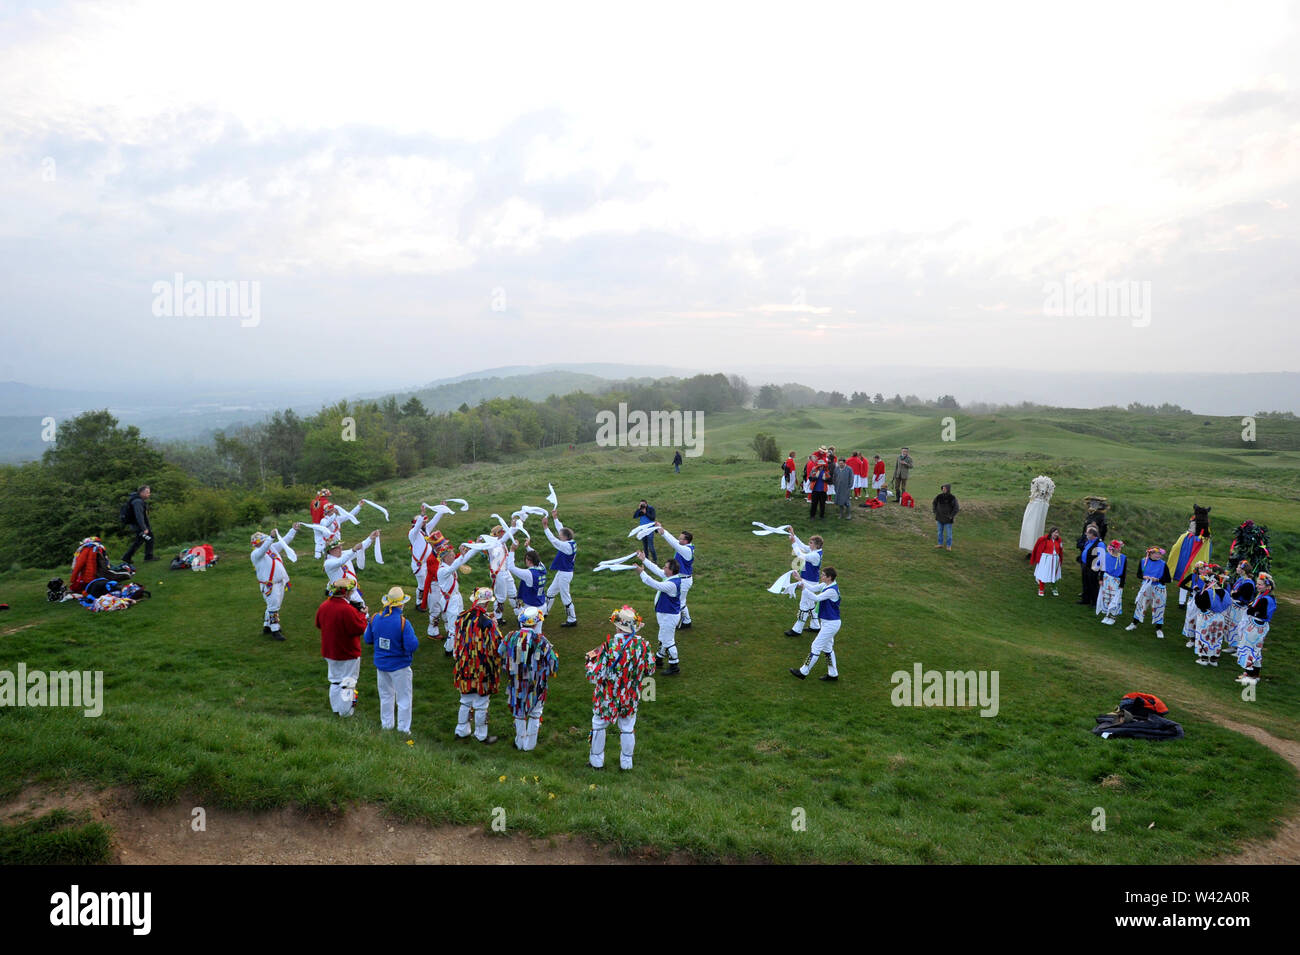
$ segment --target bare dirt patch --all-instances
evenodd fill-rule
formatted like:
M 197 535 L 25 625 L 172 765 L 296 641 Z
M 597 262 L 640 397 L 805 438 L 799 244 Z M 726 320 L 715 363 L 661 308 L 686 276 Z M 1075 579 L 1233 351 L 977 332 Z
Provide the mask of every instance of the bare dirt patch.
M 1286 820 L 1275 837 L 1265 842 L 1246 843 L 1240 853 L 1222 856 L 1208 861 L 1214 864 L 1300 864 L 1300 814 Z M 1211 719 L 1228 729 L 1254 739 L 1283 757 L 1296 772 L 1300 774 L 1300 742 L 1279 738 L 1257 727 L 1237 722 L 1211 714 Z
M 162 807 L 138 805 L 125 791 L 73 788 L 59 793 L 34 785 L 0 806 L 0 821 L 8 823 L 41 815 L 55 808 L 89 812 L 92 818 L 112 827 L 114 861 L 120 864 L 532 864 L 565 865 L 685 862 L 685 857 L 661 858 L 649 852 L 626 858 L 572 836 L 535 840 L 522 834 L 491 834 L 473 826 L 430 826 L 386 820 L 376 806 L 358 805 L 339 815 L 309 815 L 291 808 L 255 813 L 206 810 L 206 831 L 193 831 L 192 805 L 184 804 Z

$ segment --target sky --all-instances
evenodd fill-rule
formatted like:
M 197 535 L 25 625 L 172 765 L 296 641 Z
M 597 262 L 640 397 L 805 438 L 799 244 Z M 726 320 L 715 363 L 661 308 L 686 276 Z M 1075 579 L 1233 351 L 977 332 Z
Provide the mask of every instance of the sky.
M 555 362 L 644 362 L 707 370 L 748 368 L 889 366 L 1136 371 L 1300 371 L 1300 7 L 1296 3 L 854 4 L 532 4 L 0 3 L 0 378 L 45 386 L 327 384 L 342 395 L 428 381 L 486 367 Z

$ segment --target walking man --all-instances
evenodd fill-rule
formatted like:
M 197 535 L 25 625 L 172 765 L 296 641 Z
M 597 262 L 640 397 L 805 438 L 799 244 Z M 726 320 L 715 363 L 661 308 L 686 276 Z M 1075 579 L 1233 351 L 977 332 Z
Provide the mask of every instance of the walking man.
M 951 492 L 950 484 L 943 484 L 940 494 L 935 497 L 932 503 L 932 507 L 937 526 L 938 541 L 935 548 L 945 548 L 950 551 L 952 550 L 953 523 L 959 510 L 959 505 L 957 500 Z
M 130 496 L 124 509 L 127 527 L 135 532 L 135 538 L 123 557 L 122 562 L 129 563 L 136 550 L 143 544 L 145 548 L 145 561 L 157 560 L 154 554 L 154 540 L 148 514 L 148 502 L 151 496 L 151 488 L 145 484 Z

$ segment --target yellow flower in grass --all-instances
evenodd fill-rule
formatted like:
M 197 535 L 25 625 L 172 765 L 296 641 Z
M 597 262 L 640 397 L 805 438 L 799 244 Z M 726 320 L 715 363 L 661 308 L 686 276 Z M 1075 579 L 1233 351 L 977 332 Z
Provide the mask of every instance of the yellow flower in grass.
M 547 794 L 549 799 L 554 799 L 556 798 L 556 794 L 552 792 Z
M 500 775 L 498 781 L 504 783 L 507 779 L 506 775 Z

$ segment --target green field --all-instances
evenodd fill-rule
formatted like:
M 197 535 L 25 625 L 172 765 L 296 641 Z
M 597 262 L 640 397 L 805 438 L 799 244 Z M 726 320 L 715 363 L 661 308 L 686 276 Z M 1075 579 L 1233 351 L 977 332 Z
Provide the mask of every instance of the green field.
M 390 584 L 410 585 L 404 533 L 419 501 L 465 496 L 472 510 L 443 519 L 440 530 L 465 539 L 489 528 L 490 514 L 541 501 L 551 480 L 579 541 L 578 628 L 546 627 L 560 658 L 536 752 L 516 753 L 504 697 L 491 704 L 495 747 L 452 741 L 458 699 L 439 645 L 424 643 L 415 660 L 414 746 L 379 730 L 373 666 L 363 658 L 359 718 L 341 722 L 330 713 L 314 615 L 325 575 L 303 547 L 283 613 L 286 643 L 261 636 L 262 603 L 247 556 L 248 528 L 214 540 L 223 561 L 206 573 L 170 572 L 161 561 L 139 576 L 154 598 L 125 613 L 93 615 L 71 603 L 46 604 L 45 581 L 60 569 L 0 573 L 0 597 L 14 608 L 0 619 L 0 670 L 104 670 L 107 701 L 97 720 L 66 709 L 0 709 L 0 793 L 11 797 L 29 783 L 123 785 L 144 801 L 250 809 L 380 803 L 393 818 L 489 825 L 494 807 L 504 807 L 510 831 L 577 834 L 621 850 L 683 851 L 700 859 L 907 863 L 1168 863 L 1202 861 L 1269 835 L 1297 809 L 1297 777 L 1279 755 L 1213 722 L 1222 717 L 1300 739 L 1300 670 L 1291 638 L 1300 536 L 1300 422 L 1260 418 L 1256 443 L 1242 443 L 1239 419 L 1064 411 L 956 418 L 956 441 L 941 441 L 942 415 L 839 409 L 721 414 L 706 420 L 704 453 L 674 475 L 664 449 L 580 449 L 390 481 L 366 492 L 394 513 L 384 532 L 388 564 L 359 572 L 372 606 Z M 1233 528 L 1247 517 L 1270 526 L 1279 600 L 1255 701 L 1243 701 L 1234 663 L 1202 669 L 1179 637 L 1183 613 L 1171 605 L 1165 641 L 1103 625 L 1075 601 L 1079 573 L 1072 559 L 1088 493 L 1109 497 L 1111 528 L 1135 559 L 1148 543 L 1168 547 L 1185 528 L 1192 503 L 1210 505 L 1217 559 L 1225 559 Z M 639 714 L 635 771 L 586 768 L 590 699 L 581 656 L 605 637 L 609 611 L 629 600 L 651 620 L 651 592 L 630 574 L 590 574 L 596 561 L 630 551 L 631 510 L 644 495 L 670 530 L 691 529 L 699 552 L 690 603 L 695 627 L 681 634 L 682 675 L 660 678 Z M 757 431 L 775 434 L 782 451 L 826 443 L 887 458 L 908 444 L 918 464 L 909 487 L 920 506 L 855 512 L 853 522 L 809 521 L 806 507 L 780 500 L 777 465 L 757 463 L 748 442 Z M 796 604 L 764 589 L 790 560 L 783 538 L 750 535 L 751 519 L 823 534 L 844 595 L 838 684 L 795 680 L 786 672 L 807 654 L 808 640 L 785 638 Z M 1060 523 L 1068 547 L 1060 598 L 1040 599 L 1016 540 L 1031 478 L 1045 472 L 1057 482 L 1049 523 Z M 894 707 L 891 673 L 924 669 L 999 671 L 999 713 L 987 719 L 974 708 Z M 1188 734 L 1179 742 L 1100 741 L 1088 729 L 1129 690 L 1158 693 Z M 952 553 L 936 550 L 929 501 L 949 481 L 962 504 Z M 348 544 L 376 526 L 377 512 L 365 508 L 363 528 L 344 528 Z M 1105 810 L 1106 831 L 1092 829 L 1097 806 Z M 487 579 L 481 557 L 467 587 Z M 162 542 L 167 557 L 185 542 Z

